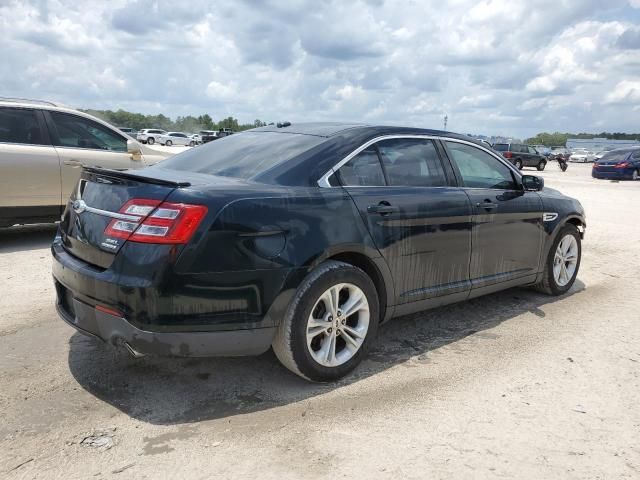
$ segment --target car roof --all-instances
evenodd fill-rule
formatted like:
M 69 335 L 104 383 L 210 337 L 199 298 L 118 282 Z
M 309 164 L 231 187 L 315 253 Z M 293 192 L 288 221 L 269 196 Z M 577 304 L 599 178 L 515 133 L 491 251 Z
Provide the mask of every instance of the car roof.
M 360 137 L 365 136 L 372 138 L 379 136 L 394 135 L 413 135 L 446 136 L 452 138 L 456 138 L 482 145 L 478 140 L 468 136 L 460 134 L 439 130 L 421 128 L 384 125 L 361 124 L 357 123 L 334 123 L 330 122 L 302 123 L 292 122 L 290 126 L 280 127 L 273 125 L 252 129 L 247 132 L 268 132 L 298 134 L 312 135 L 329 138 L 340 135 L 346 137 Z

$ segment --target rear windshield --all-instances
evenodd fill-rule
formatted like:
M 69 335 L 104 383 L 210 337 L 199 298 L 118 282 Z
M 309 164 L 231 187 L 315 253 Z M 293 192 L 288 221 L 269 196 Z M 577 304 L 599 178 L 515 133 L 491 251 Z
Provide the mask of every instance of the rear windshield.
M 625 160 L 628 156 L 630 152 L 629 150 L 624 150 L 620 151 L 612 151 L 605 154 L 601 159 L 601 161 L 620 161 Z
M 509 147 L 508 149 L 509 145 L 507 144 L 494 144 L 493 147 L 494 150 L 502 152 L 508 151 Z
M 249 179 L 261 174 L 273 167 L 285 161 L 293 158 L 323 142 L 327 138 L 309 135 L 268 132 L 245 132 L 222 138 L 174 156 L 162 162 L 162 168 L 202 173 L 221 176 Z

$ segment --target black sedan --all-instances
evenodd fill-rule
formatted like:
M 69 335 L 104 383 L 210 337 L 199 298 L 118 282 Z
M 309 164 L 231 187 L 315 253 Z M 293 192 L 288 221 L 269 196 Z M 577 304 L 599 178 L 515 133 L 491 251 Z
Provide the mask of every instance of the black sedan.
M 395 317 L 525 284 L 552 295 L 564 294 L 572 286 L 579 269 L 585 220 L 580 202 L 543 187 L 542 178 L 522 174 L 495 151 L 465 136 L 423 129 L 356 125 L 287 123 L 233 135 L 175 156 L 155 166 L 140 170 L 123 172 L 87 167 L 69 201 L 52 248 L 58 311 L 63 319 L 81 332 L 127 348 L 134 355 L 155 354 L 184 356 L 257 355 L 272 347 L 283 364 L 295 373 L 313 381 L 331 381 L 348 373 L 364 358 L 380 323 Z

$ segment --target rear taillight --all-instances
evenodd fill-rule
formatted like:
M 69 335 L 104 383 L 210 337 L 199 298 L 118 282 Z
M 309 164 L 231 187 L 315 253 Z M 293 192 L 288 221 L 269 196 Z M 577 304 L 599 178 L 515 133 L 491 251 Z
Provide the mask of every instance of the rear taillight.
M 115 219 L 111 221 L 105 230 L 105 235 L 110 237 L 121 238 L 131 241 L 145 243 L 180 244 L 187 243 L 195 232 L 207 212 L 207 207 L 202 205 L 178 204 L 146 199 L 131 199 L 119 211 L 131 217 L 127 219 Z
M 508 152 L 504 152 L 503 155 L 506 158 L 512 158 L 512 152 L 506 151 Z
M 615 165 L 614 168 L 620 168 L 618 169 L 627 168 L 632 165 L 628 162 L 623 162 Z

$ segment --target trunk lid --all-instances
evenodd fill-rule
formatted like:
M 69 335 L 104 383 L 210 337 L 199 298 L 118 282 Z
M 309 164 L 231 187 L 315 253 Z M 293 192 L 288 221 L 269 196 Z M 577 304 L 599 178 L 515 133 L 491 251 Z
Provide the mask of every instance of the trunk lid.
M 164 201 L 175 189 L 190 186 L 193 182 L 186 178 L 175 180 L 169 172 L 158 169 L 152 173 L 147 171 L 118 171 L 96 168 L 85 168 L 77 185 L 71 195 L 60 224 L 60 234 L 64 248 L 74 256 L 100 268 L 108 268 L 126 240 L 122 238 L 112 238 L 105 234 L 105 230 L 114 218 L 123 215 L 120 211 L 127 202 L 135 198 Z M 172 172 L 175 176 L 188 177 L 187 172 Z

